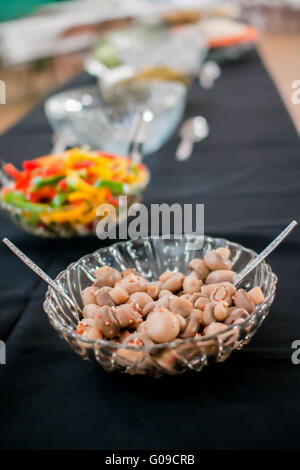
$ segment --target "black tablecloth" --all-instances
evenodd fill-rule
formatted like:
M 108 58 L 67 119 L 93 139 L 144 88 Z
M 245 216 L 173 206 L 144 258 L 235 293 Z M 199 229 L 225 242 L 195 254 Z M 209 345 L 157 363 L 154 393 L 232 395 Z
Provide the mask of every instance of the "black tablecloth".
M 299 419 L 300 367 L 291 363 L 291 342 L 300 337 L 300 265 L 299 260 L 300 250 L 299 229 L 268 259 L 279 278 L 278 292 L 269 316 L 249 345 L 223 363 L 205 368 L 202 372 L 158 379 L 105 373 L 99 366 L 82 361 L 58 336 L 49 324 L 42 307 L 46 286 L 4 247 L 0 245 L 1 267 L 0 292 L 0 337 L 7 344 L 7 365 L 0 365 L 0 447 L 7 449 L 296 449 L 299 445 Z M 179 139 L 176 135 L 158 152 L 147 160 L 153 178 L 145 196 L 146 203 L 157 202 L 205 203 L 205 234 L 224 236 L 259 251 L 292 219 L 299 217 L 300 187 L 300 150 L 299 139 L 274 85 L 256 54 L 253 59 L 224 66 L 222 77 L 211 92 L 193 88 L 188 99 L 186 115 L 204 114 L 209 121 L 211 132 L 207 140 L 195 146 L 193 157 L 185 163 L 176 163 L 173 156 Z M 1 236 L 8 236 L 53 277 L 70 263 L 84 254 L 101 247 L 100 240 L 48 241 L 31 237 L 13 226 L 4 216 L 0 215 Z M 49 151 L 51 133 L 41 105 L 0 139 L 0 155 L 7 160 L 19 164 L 23 159 L 36 157 Z M 91 82 L 87 75 L 81 75 L 69 87 Z

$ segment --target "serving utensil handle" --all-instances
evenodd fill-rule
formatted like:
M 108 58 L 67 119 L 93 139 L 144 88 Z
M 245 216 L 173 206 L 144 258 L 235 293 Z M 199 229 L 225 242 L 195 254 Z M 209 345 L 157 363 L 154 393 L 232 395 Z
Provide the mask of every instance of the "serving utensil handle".
M 18 248 L 7 238 L 5 237 L 2 241 L 11 251 L 33 271 L 41 278 L 51 287 L 63 297 L 71 307 L 77 310 L 75 303 L 73 301 L 65 291 L 52 279 L 37 265 L 29 258 Z
M 5 168 L 6 162 L 5 162 L 2 160 L 0 160 L 0 188 L 4 186 L 6 186 L 13 182 L 13 179 L 5 172 Z
M 193 140 L 189 139 L 183 138 L 179 144 L 176 151 L 176 160 L 179 161 L 186 161 L 191 155 L 193 148 L 193 144 L 194 144 Z
M 137 164 L 141 163 L 143 158 L 143 148 L 147 135 L 148 127 L 150 123 L 153 119 L 153 112 L 147 109 L 142 112 L 139 115 L 133 130 L 131 141 L 130 140 L 128 151 L 128 157 L 131 158 L 134 163 Z
M 265 248 L 256 258 L 254 258 L 251 262 L 247 264 L 245 268 L 238 274 L 233 283 L 236 286 L 254 269 L 273 251 L 277 248 L 277 247 L 290 233 L 298 224 L 298 222 L 294 220 Z

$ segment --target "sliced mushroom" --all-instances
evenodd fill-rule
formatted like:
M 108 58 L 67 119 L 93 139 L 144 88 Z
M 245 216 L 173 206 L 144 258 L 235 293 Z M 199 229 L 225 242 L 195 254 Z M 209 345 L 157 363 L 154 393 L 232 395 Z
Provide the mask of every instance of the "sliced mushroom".
M 248 295 L 251 299 L 256 306 L 264 301 L 264 296 L 260 287 L 258 286 L 253 288 L 249 291 L 248 290 Z
M 122 278 L 129 276 L 127 275 L 132 275 L 132 274 L 136 275 L 140 275 L 139 274 L 135 268 L 129 268 L 125 270 L 121 273 Z
M 209 270 L 208 268 L 202 259 L 196 258 L 189 263 L 189 268 L 191 271 L 195 271 L 198 274 L 199 278 L 200 279 L 204 281 L 208 275 L 209 274 Z
M 170 290 L 164 289 L 162 289 L 159 294 L 159 298 L 161 298 L 165 296 L 168 296 L 169 297 L 173 295 L 173 294 Z
M 173 296 L 175 297 L 170 300 L 169 306 L 170 310 L 174 313 L 182 316 L 183 317 L 188 317 L 190 314 L 193 308 L 193 304 L 186 299 L 179 297 Z
M 218 285 L 217 283 L 217 285 L 210 295 L 210 299 L 213 301 L 221 301 L 226 302 L 227 306 L 227 307 L 232 305 L 232 289 L 230 289 L 227 285 L 223 284 Z
M 107 305 L 112 306 L 116 305 L 110 296 L 109 293 L 112 289 L 111 287 L 105 286 L 97 290 L 96 299 L 96 303 L 100 306 Z
M 142 318 L 139 312 L 135 309 L 133 307 L 131 304 L 126 304 L 115 307 L 113 310 L 114 315 L 116 319 L 117 319 L 121 329 L 122 328 L 128 327 L 129 329 L 134 328 L 140 323 L 142 322 Z
M 168 290 L 172 292 L 175 292 L 181 289 L 183 284 L 184 276 L 182 273 L 178 272 L 174 273 L 173 273 L 171 277 L 166 281 L 162 284 L 162 289 L 164 289 Z
M 238 320 L 240 320 L 244 321 L 249 315 L 249 313 L 243 308 L 236 307 L 232 307 L 228 309 L 228 317 L 225 321 L 225 324 L 229 325 L 234 323 Z
M 232 264 L 229 260 L 222 257 L 218 252 L 214 250 L 209 250 L 211 251 L 207 251 L 204 257 L 204 261 L 207 267 L 211 270 L 231 270 L 232 266 Z
M 130 295 L 136 292 L 146 292 L 148 287 L 148 282 L 143 278 L 139 276 L 137 276 L 133 274 L 129 274 L 129 275 L 119 281 L 117 285 L 125 289 L 128 293 Z
M 209 274 L 206 280 L 207 284 L 211 284 L 223 282 L 228 282 L 232 283 L 236 277 L 237 273 L 233 271 L 229 270 L 215 270 Z
M 118 321 L 114 315 L 111 307 L 105 305 L 102 307 L 98 307 L 99 311 L 95 317 L 95 325 L 98 330 L 100 330 L 105 337 L 110 339 L 115 337 L 119 335 L 120 331 L 120 325 Z
M 228 326 L 223 323 L 217 322 L 212 322 L 211 324 L 206 327 L 204 331 L 206 336 L 209 336 L 217 334 L 224 330 L 228 328 Z
M 213 312 L 215 317 L 217 321 L 221 322 L 225 320 L 227 318 L 228 314 L 228 303 L 225 301 L 219 301 L 215 303 L 215 304 Z
M 255 305 L 251 298 L 244 289 L 239 289 L 234 296 L 234 304 L 238 307 L 244 308 L 248 313 L 250 313 L 254 311 L 255 307 Z
M 204 296 L 200 296 L 195 300 L 194 305 L 194 307 L 197 309 L 203 310 L 206 304 L 207 305 L 209 303 L 210 299 L 208 297 Z
M 202 320 L 202 313 L 201 311 L 197 309 L 193 309 L 190 315 L 187 319 L 187 325 L 185 330 L 181 336 L 183 338 L 185 338 L 194 337 L 196 333 L 198 333 Z
M 216 249 L 216 252 L 224 259 L 229 259 L 231 254 L 230 249 L 226 247 L 220 247 Z
M 119 271 L 117 269 L 109 267 L 110 266 L 104 266 L 94 271 L 94 275 L 97 279 L 93 282 L 95 286 L 100 288 L 104 286 L 106 286 L 113 287 L 115 283 L 116 282 L 121 279 L 121 275 Z
M 94 319 L 100 312 L 101 314 L 101 307 L 95 304 L 87 304 L 83 309 L 83 317 L 86 318 L 90 318 Z
M 203 283 L 201 279 L 200 281 L 196 276 L 191 274 L 191 275 L 185 277 L 184 281 L 183 282 L 183 288 L 184 292 L 192 294 L 200 291 L 200 289 Z
M 148 315 L 145 324 L 146 331 L 149 336 L 153 341 L 157 343 L 161 343 L 168 342 L 174 340 L 178 336 L 180 329 L 180 325 L 178 319 L 176 315 L 170 311 L 161 307 L 157 310 L 155 310 Z
M 159 277 L 159 280 L 162 284 L 168 280 L 174 273 L 172 271 L 168 270 L 166 270 L 166 271 L 162 273 Z
M 203 309 L 202 318 L 202 324 L 207 326 L 216 320 L 214 313 L 214 309 L 215 305 L 213 301 L 212 303 L 211 301 L 205 305 Z
M 129 296 L 128 292 L 124 288 L 119 285 L 117 285 L 117 286 L 111 289 L 108 293 L 108 294 L 116 305 L 119 305 L 126 302 L 129 298 Z
M 156 300 L 158 298 L 161 286 L 161 282 L 159 281 L 155 282 L 154 282 L 148 285 L 148 289 L 147 292 L 152 298 Z
M 84 307 L 85 306 L 89 304 L 96 304 L 96 296 L 97 288 L 94 286 L 90 286 L 81 291 L 81 294 Z
M 142 309 L 148 304 L 153 302 L 153 301 L 152 297 L 145 292 L 136 292 L 132 294 L 131 294 L 129 298 L 129 303 L 135 304 L 139 306 L 140 309 Z

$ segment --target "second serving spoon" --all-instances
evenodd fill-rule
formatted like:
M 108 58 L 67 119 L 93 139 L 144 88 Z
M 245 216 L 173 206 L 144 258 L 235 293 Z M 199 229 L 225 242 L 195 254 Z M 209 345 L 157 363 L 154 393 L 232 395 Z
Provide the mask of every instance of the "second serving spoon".
M 176 160 L 181 162 L 189 159 L 191 155 L 193 150 L 193 146 L 195 142 L 199 142 L 205 139 L 209 134 L 209 127 L 206 119 L 202 116 L 196 116 L 185 121 L 182 125 L 179 131 L 179 136 L 181 137 L 181 141 L 177 148 L 176 155 Z

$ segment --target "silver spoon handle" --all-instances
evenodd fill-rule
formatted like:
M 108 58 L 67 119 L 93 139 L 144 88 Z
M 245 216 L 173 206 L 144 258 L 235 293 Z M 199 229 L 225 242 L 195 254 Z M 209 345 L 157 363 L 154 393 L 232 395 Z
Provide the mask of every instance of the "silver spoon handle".
M 238 274 L 233 283 L 236 287 L 242 280 L 244 278 L 254 269 L 274 250 L 289 234 L 298 224 L 298 222 L 294 220 L 263 250 L 260 254 L 249 263 L 246 266 L 242 271 Z
M 146 140 L 149 125 L 153 118 L 154 117 L 152 111 L 148 109 L 146 109 L 140 113 L 135 124 L 132 135 L 128 150 L 128 157 L 132 159 L 133 163 L 138 164 L 142 162 L 143 158 L 143 147 Z
M 75 309 L 77 309 L 73 301 L 59 285 L 52 279 L 38 266 L 31 260 L 18 248 L 7 238 L 5 238 L 1 241 L 17 256 L 33 271 L 57 292 L 64 297 L 65 300 Z
M 183 138 L 179 144 L 176 151 L 176 160 L 179 161 L 184 161 L 188 160 L 191 155 L 193 148 L 194 143 L 192 139 Z
M 0 187 L 2 186 L 6 186 L 13 182 L 13 178 L 8 175 L 5 171 L 5 167 L 6 163 L 2 160 L 0 160 Z

